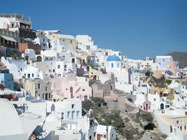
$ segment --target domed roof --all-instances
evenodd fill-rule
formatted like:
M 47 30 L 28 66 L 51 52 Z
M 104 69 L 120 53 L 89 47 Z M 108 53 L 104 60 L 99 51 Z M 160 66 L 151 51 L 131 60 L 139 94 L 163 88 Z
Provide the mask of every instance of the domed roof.
M 112 56 L 108 56 L 107 61 L 121 61 L 119 57 L 115 55 L 110 55 Z

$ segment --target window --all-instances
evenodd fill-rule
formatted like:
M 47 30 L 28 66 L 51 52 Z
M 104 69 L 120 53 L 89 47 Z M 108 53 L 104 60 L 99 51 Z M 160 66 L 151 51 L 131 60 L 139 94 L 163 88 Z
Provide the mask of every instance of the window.
M 176 123 L 178 124 L 179 122 L 177 119 Z
M 70 111 L 68 111 L 67 114 L 67 118 L 70 118 Z
M 117 65 L 118 69 L 119 67 L 119 62 Z
M 72 58 L 72 63 L 75 63 L 75 58 Z
M 75 111 L 72 111 L 72 119 L 74 119 L 74 117 Z
M 114 64 L 112 62 L 111 65 L 112 69 L 114 66 Z
M 60 65 L 58 65 L 58 69 L 60 69 Z
M 79 117 L 79 112 L 78 110 L 76 116 Z
M 72 40 L 70 40 L 70 44 L 72 44 Z
M 74 108 L 74 104 L 72 104 L 72 108 Z
M 154 101 L 156 101 L 156 98 L 154 98 Z
M 38 84 L 38 89 L 40 89 L 40 84 Z
M 68 70 L 67 69 L 67 65 L 64 65 L 64 71 Z
M 29 77 L 27 78 L 30 78 L 30 74 L 26 75 Z
M 88 44 L 86 47 L 89 51 L 90 47 Z
M 46 93 L 45 96 L 45 100 L 48 100 L 48 93 Z
M 32 74 L 32 77 L 34 77 L 34 74 Z
M 45 89 L 47 92 L 47 87 Z
M 82 91 L 85 91 L 85 89 L 82 89 Z

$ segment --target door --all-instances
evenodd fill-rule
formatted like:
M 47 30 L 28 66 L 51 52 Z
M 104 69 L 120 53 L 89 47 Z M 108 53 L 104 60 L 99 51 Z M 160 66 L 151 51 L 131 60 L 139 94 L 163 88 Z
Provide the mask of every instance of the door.
M 97 140 L 101 140 L 101 135 L 99 134 L 97 134 Z
M 146 111 L 148 111 L 148 104 L 146 104 Z

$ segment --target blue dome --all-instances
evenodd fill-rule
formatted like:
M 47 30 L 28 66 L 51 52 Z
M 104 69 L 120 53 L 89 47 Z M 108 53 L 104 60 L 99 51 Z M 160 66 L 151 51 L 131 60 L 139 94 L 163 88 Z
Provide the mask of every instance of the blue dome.
M 134 70 L 135 73 L 139 73 L 140 71 L 137 69 Z
M 121 61 L 119 57 L 114 55 L 110 55 L 112 56 L 108 56 L 107 61 Z

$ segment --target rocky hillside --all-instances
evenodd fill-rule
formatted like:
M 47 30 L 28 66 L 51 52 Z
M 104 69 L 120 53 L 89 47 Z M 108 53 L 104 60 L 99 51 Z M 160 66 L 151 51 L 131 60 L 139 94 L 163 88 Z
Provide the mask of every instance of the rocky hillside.
M 187 52 L 172 52 L 166 55 L 171 55 L 174 59 L 174 60 L 179 62 L 180 69 L 181 68 L 187 67 Z
M 99 124 L 104 125 L 109 125 L 114 126 L 117 132 L 117 140 L 162 140 L 166 139 L 167 136 L 161 133 L 158 128 L 157 123 L 154 119 L 153 114 L 147 112 L 139 111 L 139 113 L 134 115 L 132 114 L 127 113 L 123 113 L 122 111 L 110 109 L 107 103 L 102 99 L 100 98 L 92 98 L 91 100 L 87 100 L 82 102 L 83 108 L 83 112 L 87 112 L 91 107 L 94 111 L 94 116 L 99 123 Z

